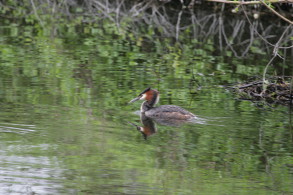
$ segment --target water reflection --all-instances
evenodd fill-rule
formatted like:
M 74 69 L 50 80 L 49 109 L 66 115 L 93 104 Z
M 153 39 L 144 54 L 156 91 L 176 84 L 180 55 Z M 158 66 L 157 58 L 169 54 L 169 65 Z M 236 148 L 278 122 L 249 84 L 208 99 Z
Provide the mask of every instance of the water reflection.
M 155 47 L 145 53 L 145 44 L 141 45 L 140 41 L 147 34 L 141 33 L 142 38 L 129 33 L 129 38 L 113 36 L 109 23 L 104 30 L 97 30 L 91 34 L 74 33 L 52 40 L 41 33 L 31 36 L 34 44 L 30 47 L 13 36 L 9 36 L 1 42 L 4 49 L 1 55 L 0 86 L 0 101 L 1 105 L 0 118 L 0 165 L 0 194 L 78 194 L 83 193 L 106 194 L 219 194 L 219 190 L 224 194 L 292 194 L 292 122 L 287 119 L 288 111 L 280 107 L 268 110 L 255 108 L 250 102 L 235 101 L 232 95 L 217 86 L 242 81 L 248 75 L 260 75 L 267 63 L 265 57 L 260 59 L 257 55 L 243 61 L 229 56 L 225 58 L 215 55 L 219 49 L 217 43 L 224 39 L 214 42 L 213 25 L 209 28 L 209 23 L 219 19 L 202 20 L 205 24 L 198 31 L 206 32 L 203 38 L 210 43 L 185 43 L 183 48 L 173 46 L 165 39 L 161 42 L 153 42 L 153 36 L 146 40 Z M 132 123 L 125 132 L 125 121 L 132 121 L 133 116 L 127 116 L 131 109 L 123 104 L 131 98 L 131 91 L 152 84 L 165 95 L 161 100 L 162 104 L 181 105 L 207 120 L 198 117 L 188 121 L 164 118 L 149 118 L 138 113 L 142 124 Z M 133 126 L 146 138 L 155 134 L 151 139 L 145 142 L 135 140 L 136 134 L 128 134 Z M 242 39 L 231 38 L 240 44 L 234 44 L 234 49 L 247 45 Z M 21 26 L 16 30 L 23 33 L 25 28 L 34 31 L 30 26 Z M 225 25 L 217 28 L 219 32 L 231 27 Z M 244 24 L 234 28 L 237 33 L 244 28 Z M 243 47 L 235 55 L 249 50 Z M 260 46 L 256 45 L 255 51 L 259 51 Z M 234 26 L 232 21 L 228 25 Z
M 193 118 L 189 120 L 184 120 L 169 118 L 154 118 L 147 117 L 144 113 L 140 113 L 140 119 L 142 126 L 139 126 L 131 122 L 127 122 L 130 124 L 136 127 L 136 128 L 143 136 L 145 140 L 150 136 L 156 133 L 157 131 L 156 123 L 164 126 L 179 127 L 182 125 L 189 123 L 206 124 L 206 120 L 202 118 L 196 117 Z
M 142 126 L 139 126 L 133 123 L 129 122 L 131 125 L 135 126 L 138 131 L 141 132 L 145 140 L 146 138 L 157 132 L 157 129 L 155 124 L 152 119 L 146 116 L 142 113 L 140 116 L 140 120 L 142 124 Z
M 86 86 L 87 88 L 91 88 L 93 87 L 93 83 L 92 72 L 89 68 L 87 64 L 78 64 L 78 67 L 73 69 L 73 78 L 81 80 Z

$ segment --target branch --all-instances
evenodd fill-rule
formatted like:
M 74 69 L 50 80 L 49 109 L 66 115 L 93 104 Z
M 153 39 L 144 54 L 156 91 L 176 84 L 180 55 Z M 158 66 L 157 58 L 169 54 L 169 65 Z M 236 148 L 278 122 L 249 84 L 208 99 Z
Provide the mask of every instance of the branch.
M 31 0 L 31 2 L 33 9 L 34 12 L 36 17 L 39 21 L 42 27 L 44 28 L 44 25 L 37 12 L 34 2 L 34 0 Z
M 265 88 L 265 83 L 266 79 L 265 78 L 267 71 L 268 68 L 271 63 L 272 63 L 276 56 L 282 57 L 278 54 L 278 51 L 282 40 L 284 36 L 290 28 L 291 26 L 290 24 L 285 30 L 277 42 L 274 47 L 273 54 L 273 56 L 266 66 L 264 71 L 263 74 L 263 92 Z
M 277 12 L 268 5 L 262 0 L 260 0 L 261 3 L 271 11 L 278 16 L 287 22 L 291 24 L 293 24 L 293 22 L 290 20 L 286 18 Z M 290 1 L 293 2 L 292 0 Z
M 225 3 L 232 4 L 247 5 L 262 4 L 262 2 L 260 1 L 237 1 L 221 0 L 205 0 L 209 2 L 214 2 Z M 267 3 L 293 3 L 293 0 L 266 0 Z
M 285 21 L 291 24 L 293 24 L 293 21 L 290 20 L 280 14 L 268 5 L 266 4 L 269 3 L 293 3 L 293 0 L 269 0 L 263 1 L 265 0 L 249 1 L 239 1 L 221 0 L 207 0 L 205 1 L 211 2 L 226 3 L 230 4 L 245 5 L 249 5 L 262 4 L 271 11 L 279 17 Z

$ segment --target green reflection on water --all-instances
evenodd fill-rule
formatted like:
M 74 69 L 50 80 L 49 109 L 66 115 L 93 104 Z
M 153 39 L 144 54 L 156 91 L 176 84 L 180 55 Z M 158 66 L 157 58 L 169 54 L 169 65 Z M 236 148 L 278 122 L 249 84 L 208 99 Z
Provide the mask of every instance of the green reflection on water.
M 74 30 L 55 37 L 35 33 L 33 26 L 11 27 L 10 33 L 3 33 L 1 39 L 0 102 L 1 106 L 0 119 L 1 158 L 2 162 L 0 179 L 4 192 L 20 193 L 34 192 L 42 194 L 63 193 L 79 193 L 174 194 L 292 194 L 292 132 L 287 109 L 283 107 L 261 109 L 254 106 L 249 102 L 241 102 L 234 100 L 232 95 L 218 85 L 241 81 L 241 75 L 251 75 L 262 72 L 263 66 L 244 66 L 240 59 L 236 59 L 236 65 L 231 65 L 221 58 L 211 54 L 213 48 L 207 45 L 205 49 L 192 50 L 187 44 L 184 48 L 172 44 L 167 39 L 164 43 L 154 40 L 155 48 L 145 48 L 142 41 L 133 36 L 119 35 L 108 25 L 103 32 L 98 28 L 86 27 L 81 35 Z M 161 91 L 161 104 L 175 104 L 186 108 L 202 117 L 207 119 L 207 124 L 190 124 L 179 127 L 158 126 L 158 132 L 145 141 L 127 121 L 139 123 L 139 117 L 132 113 L 139 108 L 139 104 L 127 105 L 125 104 L 150 84 Z

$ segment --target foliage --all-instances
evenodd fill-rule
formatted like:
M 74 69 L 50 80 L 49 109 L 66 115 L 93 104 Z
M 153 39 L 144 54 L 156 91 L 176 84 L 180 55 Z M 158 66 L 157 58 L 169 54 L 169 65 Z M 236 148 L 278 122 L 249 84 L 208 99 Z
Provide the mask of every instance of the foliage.
M 178 40 L 163 26 L 140 23 L 127 17 L 120 18 L 119 24 L 112 21 L 113 16 L 90 22 L 90 17 L 70 14 L 66 17 L 61 17 L 56 9 L 54 15 L 43 13 L 47 5 L 38 10 L 38 19 L 35 13 L 30 15 L 26 8 L 29 4 L 16 1 L 7 1 L 13 8 L 5 7 L 7 16 L 16 16 L 2 20 L 0 42 L 0 55 L 1 155 L 4 159 L 2 168 L 7 175 L 0 187 L 13 185 L 11 181 L 21 175 L 18 185 L 23 182 L 26 188 L 28 184 L 25 179 L 29 178 L 33 186 L 41 187 L 53 193 L 88 193 L 105 192 L 109 193 L 158 194 L 185 194 L 194 193 L 218 194 L 218 192 L 237 194 L 288 194 L 292 192 L 292 134 L 287 110 L 279 107 L 273 112 L 251 106 L 250 102 L 235 101 L 231 94 L 225 92 L 220 86 L 242 81 L 263 71 L 267 62 L 266 55 L 259 41 L 252 42 L 253 49 L 248 49 L 249 55 L 245 58 L 236 58 L 234 52 L 220 45 L 220 37 L 212 33 L 207 36 L 199 29 L 210 29 L 213 33 L 216 27 L 209 24 L 205 27 L 197 24 L 183 28 L 178 35 Z M 138 116 L 131 114 L 139 105 L 126 106 L 127 102 L 148 85 L 160 89 L 162 104 L 176 104 L 187 108 L 199 116 L 207 119 L 207 124 L 192 124 L 176 128 L 158 125 L 158 132 L 147 141 L 143 141 L 140 134 L 127 125 L 127 121 L 139 122 Z M 281 62 L 276 62 L 275 67 L 278 72 L 292 70 Z M 215 15 L 208 15 L 205 22 L 211 23 L 219 21 Z M 241 39 L 231 36 L 230 43 L 240 43 Z M 230 28 L 236 23 L 231 22 L 226 28 Z M 19 20 L 18 16 L 29 16 Z M 82 8 L 74 10 L 82 13 Z M 242 23 L 239 19 L 238 24 L 243 28 Z M 12 162 L 20 157 L 21 161 Z
M 242 7 L 241 15 L 233 14 L 239 20 L 229 20 L 231 16 L 230 12 L 225 12 L 215 13 L 211 11 L 204 5 L 195 8 L 197 10 L 180 10 L 175 2 L 165 3 L 154 0 L 141 2 L 133 1 L 128 2 L 115 0 L 105 1 L 85 1 L 84 3 L 74 0 L 61 2 L 51 1 L 33 0 L 35 1 L 7 1 L 1 6 L 0 11 L 5 18 L 22 18 L 26 23 L 38 25 L 42 28 L 48 29 L 45 26 L 61 25 L 70 20 L 70 25 L 83 26 L 88 24 L 93 25 L 102 24 L 104 19 L 111 21 L 113 28 L 121 34 L 126 34 L 130 31 L 135 36 L 140 36 L 144 31 L 146 36 L 137 38 L 150 39 L 155 35 L 159 37 L 171 37 L 182 44 L 188 39 L 205 43 L 214 43 L 217 50 L 220 54 L 232 53 L 235 57 L 242 57 L 247 56 L 249 52 L 262 54 L 266 52 L 269 56 L 273 51 L 271 47 L 275 45 L 276 37 L 280 36 L 287 27 L 272 17 L 269 22 L 265 20 L 260 23 L 257 19 L 253 21 L 248 18 L 247 14 L 259 13 L 262 10 L 258 7 L 250 11 Z M 277 45 L 286 52 L 290 47 L 292 34 L 292 30 L 284 36 L 281 45 Z M 201 45 L 195 44 L 194 47 L 197 48 Z M 144 27 L 149 26 L 150 30 Z M 281 56 L 285 59 L 285 54 Z M 162 38 L 158 41 L 163 42 Z M 245 14 L 246 20 L 243 19 Z M 212 41 L 210 37 L 214 37 Z

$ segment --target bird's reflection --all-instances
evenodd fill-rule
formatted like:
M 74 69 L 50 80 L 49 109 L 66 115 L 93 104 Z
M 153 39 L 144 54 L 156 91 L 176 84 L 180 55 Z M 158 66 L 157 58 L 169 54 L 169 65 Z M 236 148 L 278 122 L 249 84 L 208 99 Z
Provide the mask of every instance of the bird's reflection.
M 139 132 L 141 132 L 145 140 L 146 138 L 147 140 L 147 137 L 157 132 L 156 126 L 153 120 L 150 118 L 146 116 L 142 113 L 140 116 L 141 122 L 143 126 L 139 126 L 133 123 L 129 122 L 132 125 L 136 127 Z
M 140 113 L 140 120 L 142 124 L 142 126 L 137 125 L 131 122 L 128 123 L 136 127 L 137 130 L 142 133 L 142 134 L 145 140 L 146 139 L 150 136 L 156 133 L 157 131 L 156 123 L 166 126 L 178 127 L 186 123 L 194 122 L 196 121 L 186 120 L 179 120 L 167 118 L 153 118 L 147 117 L 144 113 Z M 196 123 L 198 123 L 197 121 Z

